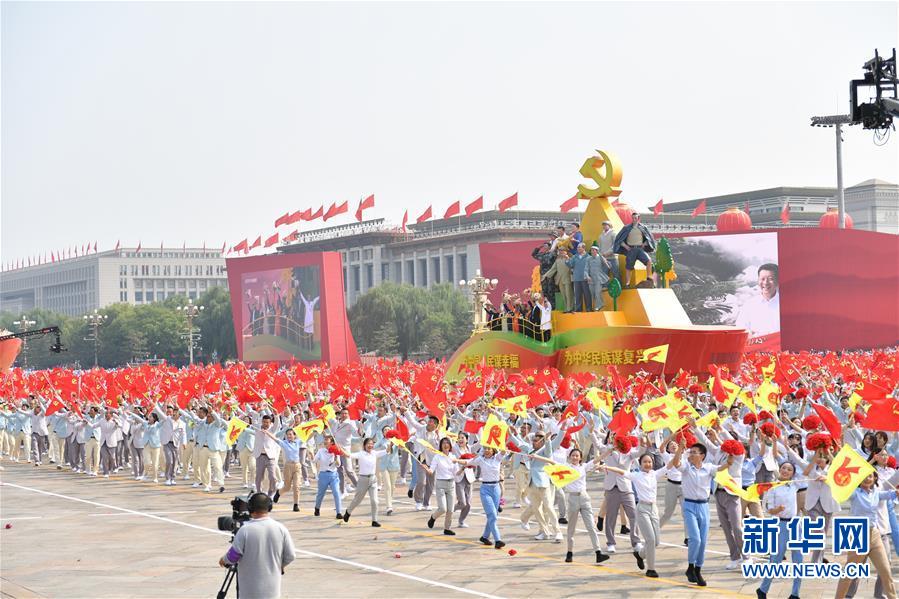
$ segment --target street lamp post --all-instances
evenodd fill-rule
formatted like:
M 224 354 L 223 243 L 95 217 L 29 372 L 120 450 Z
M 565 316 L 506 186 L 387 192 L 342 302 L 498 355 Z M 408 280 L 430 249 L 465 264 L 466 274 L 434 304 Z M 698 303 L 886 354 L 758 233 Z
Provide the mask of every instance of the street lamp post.
M 837 195 L 839 228 L 845 228 L 845 197 L 843 184 L 842 161 L 842 124 L 854 124 L 850 115 L 830 115 L 832 116 L 811 117 L 811 125 L 817 127 L 834 127 L 836 136 L 836 156 L 837 178 Z
M 467 288 L 471 291 L 474 310 L 473 318 L 474 332 L 478 332 L 487 330 L 487 323 L 484 308 L 487 298 L 487 294 L 491 291 L 495 289 L 498 284 L 498 279 L 488 279 L 482 276 L 480 270 L 477 270 L 474 278 L 468 281 L 462 280 L 459 281 L 459 286 L 463 288 Z
M 193 300 L 188 298 L 188 304 L 184 306 L 180 306 L 176 309 L 184 313 L 187 323 L 187 332 L 181 336 L 188 340 L 189 352 L 189 362 L 192 366 L 194 359 L 194 354 L 195 340 L 199 340 L 201 336 L 195 329 L 193 325 L 193 321 L 205 308 L 205 306 L 193 304 Z
M 83 316 L 83 318 L 90 330 L 90 334 L 83 339 L 86 341 L 92 341 L 94 346 L 94 367 L 98 367 L 98 354 L 99 332 L 100 326 L 108 319 L 107 315 L 99 313 L 97 309 L 94 309 L 91 313 Z
M 18 327 L 20 333 L 28 330 L 36 324 L 36 321 L 30 320 L 23 314 L 19 320 L 13 322 L 14 326 Z M 28 364 L 27 360 L 28 356 L 27 338 L 22 338 L 22 349 L 21 354 L 22 356 L 23 368 L 27 369 Z

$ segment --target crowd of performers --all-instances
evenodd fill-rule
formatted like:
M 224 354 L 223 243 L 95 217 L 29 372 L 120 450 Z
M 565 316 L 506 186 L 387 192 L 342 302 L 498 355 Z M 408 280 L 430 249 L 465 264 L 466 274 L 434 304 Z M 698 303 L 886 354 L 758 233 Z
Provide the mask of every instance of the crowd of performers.
M 870 549 L 866 555 L 847 553 L 846 562 L 870 561 L 877 576 L 875 596 L 896 598 L 890 554 L 899 548 L 896 494 L 897 421 L 879 416 L 887 402 L 896 407 L 897 351 L 869 353 L 783 355 L 748 359 L 736 373 L 721 368 L 708 380 L 682 372 L 668 380 L 650 375 L 596 377 L 585 372 L 565 377 L 553 369 L 513 374 L 483 366 L 459 384 L 442 383 L 442 366 L 384 363 L 373 366 L 301 369 L 315 376 L 301 381 L 299 365 L 287 370 L 267 367 L 272 382 L 294 373 L 305 390 L 290 401 L 273 400 L 275 382 L 251 401 L 239 393 L 206 393 L 183 402 L 175 395 L 120 400 L 116 408 L 38 396 L 7 400 L 0 414 L 0 452 L 4 458 L 91 477 L 131 477 L 146 484 L 188 484 L 208 492 L 224 492 L 227 483 L 265 492 L 298 511 L 302 488 L 315 486 L 314 517 L 365 518 L 374 527 L 401 508 L 396 496 L 407 495 L 422 514 L 422 525 L 454 536 L 467 529 L 475 491 L 487 520 L 478 540 L 500 550 L 510 535 L 521 544 L 522 532 L 501 531 L 497 514 L 510 509 L 535 542 L 565 543 L 564 561 L 574 561 L 576 540 L 585 535 L 599 564 L 624 552 L 647 577 L 658 577 L 656 554 L 663 530 L 680 509 L 684 530 L 669 531 L 667 540 L 685 544 L 685 574 L 690 583 L 705 586 L 711 503 L 728 549 L 728 570 L 752 558 L 743 553 L 742 519 L 748 515 L 778 517 L 783 529 L 794 516 L 824 517 L 829 531 L 832 517 L 840 512 L 871 518 Z M 846 444 L 874 467 L 841 506 L 824 477 L 836 453 Z M 696 410 L 679 429 L 648 430 L 634 406 L 673 392 Z M 784 482 L 749 502 L 713 481 L 724 470 L 745 490 L 755 483 Z M 509 428 L 504 448 L 489 447 L 481 440 L 480 431 L 488 420 L 497 418 Z M 563 487 L 555 486 L 544 467 L 561 463 L 581 476 Z M 751 394 L 762 384 L 780 387 L 772 409 Z M 845 578 L 836 587 L 836 597 L 854 596 L 856 582 Z M 783 534 L 771 562 L 785 560 L 787 534 Z M 724 381 L 741 392 L 729 398 L 718 393 Z M 586 485 L 599 480 L 602 497 L 590 497 Z M 818 550 L 804 559 L 819 563 L 831 554 Z M 756 594 L 765 598 L 772 582 L 762 579 Z M 799 597 L 801 579 L 792 580 L 792 597 Z M 515 408 L 506 405 L 516 397 L 528 400 Z M 588 398 L 610 397 L 608 407 Z M 244 371 L 262 386 L 261 374 Z M 447 406 L 435 408 L 435 393 Z M 616 534 L 627 535 L 625 551 Z

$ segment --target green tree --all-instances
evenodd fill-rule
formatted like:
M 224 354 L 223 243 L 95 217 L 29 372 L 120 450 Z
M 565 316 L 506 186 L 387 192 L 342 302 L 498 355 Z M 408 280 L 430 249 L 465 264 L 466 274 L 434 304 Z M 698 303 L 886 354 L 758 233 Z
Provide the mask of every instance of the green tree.
M 674 265 L 671 249 L 667 239 L 663 237 L 659 242 L 656 249 L 656 258 L 654 268 L 659 274 L 660 283 L 663 288 L 667 286 L 667 281 L 665 275 L 673 269 Z
M 216 352 L 219 361 L 237 358 L 235 335 L 230 294 L 225 287 L 217 286 L 211 288 L 199 297 L 198 303 L 206 307 L 196 320 L 196 325 L 199 329 L 202 336 L 201 343 L 203 360 L 208 362 L 212 353 Z
M 610 296 L 613 300 L 613 310 L 617 311 L 617 299 L 621 294 L 622 290 L 621 285 L 618 279 L 613 277 L 609 281 L 607 286 L 608 292 Z

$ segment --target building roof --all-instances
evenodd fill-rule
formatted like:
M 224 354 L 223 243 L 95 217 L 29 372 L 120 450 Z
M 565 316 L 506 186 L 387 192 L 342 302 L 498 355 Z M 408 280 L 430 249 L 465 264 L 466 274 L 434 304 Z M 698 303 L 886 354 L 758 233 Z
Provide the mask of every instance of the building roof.
M 777 187 L 695 199 L 678 202 L 665 203 L 665 211 L 676 211 L 691 210 L 697 206 L 701 201 L 705 200 L 708 208 L 735 205 L 742 207 L 743 202 L 761 199 L 785 196 L 796 196 L 832 198 L 836 192 L 836 187 L 803 187 L 783 186 Z
M 896 184 L 883 180 L 875 178 L 872 178 L 856 184 L 849 187 L 849 189 L 854 188 L 866 187 L 871 186 L 889 186 L 896 187 Z

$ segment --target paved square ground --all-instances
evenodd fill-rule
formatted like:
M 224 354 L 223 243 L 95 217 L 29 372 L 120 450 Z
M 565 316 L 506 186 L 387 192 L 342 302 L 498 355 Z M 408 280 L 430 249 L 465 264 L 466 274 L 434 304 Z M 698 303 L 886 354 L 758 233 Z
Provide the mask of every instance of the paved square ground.
M 475 490 L 469 529 L 457 529 L 458 537 L 447 537 L 426 527 L 427 512 L 416 512 L 403 487 L 395 514 L 381 517 L 382 529 L 371 528 L 366 500 L 348 523 L 336 522 L 328 495 L 320 518 L 312 517 L 314 488 L 303 488 L 299 513 L 292 512 L 289 500 L 276 506 L 274 516 L 291 530 L 299 555 L 283 579 L 284 596 L 293 597 L 582 597 L 702 597 L 755 596 L 756 581 L 743 579 L 739 571 L 726 571 L 725 543 L 712 507 L 712 531 L 704 574 L 710 585 L 703 590 L 685 580 L 686 554 L 679 515 L 663 529 L 657 567 L 659 579 L 648 579 L 637 568 L 626 537 L 618 538 L 618 554 L 597 567 L 587 535 L 581 531 L 575 541 L 575 563 L 564 564 L 565 545 L 533 540 L 534 530 L 525 533 L 518 525 L 519 509 L 507 508 L 501 515 L 501 532 L 508 545 L 502 552 L 478 543 L 485 519 Z M 216 563 L 228 548 L 228 536 L 216 530 L 216 517 L 230 514 L 229 499 L 244 491 L 234 477 L 227 480 L 225 495 L 203 493 L 180 481 L 175 488 L 133 481 L 123 473 L 110 479 L 92 478 L 45 466 L 4 462 L 0 478 L 0 522 L 12 528 L 0 527 L 0 591 L 3 597 L 97 598 L 102 597 L 214 597 L 225 573 Z M 826 581 L 805 581 L 801 597 L 833 596 L 836 584 Z M 787 582 L 773 585 L 770 597 L 783 598 L 790 594 Z M 600 501 L 599 479 L 590 478 L 589 486 L 595 509 Z M 873 578 L 861 584 L 858 597 L 873 596 Z M 507 479 L 507 497 L 515 484 Z

